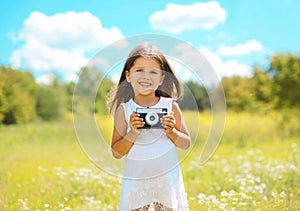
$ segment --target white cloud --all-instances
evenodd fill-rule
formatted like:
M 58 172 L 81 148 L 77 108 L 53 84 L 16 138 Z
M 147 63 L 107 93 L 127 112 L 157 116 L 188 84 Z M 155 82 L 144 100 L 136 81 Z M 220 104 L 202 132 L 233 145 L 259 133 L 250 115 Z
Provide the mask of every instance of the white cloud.
M 87 63 L 88 59 L 84 57 L 83 52 L 74 49 L 72 50 L 57 48 L 52 48 L 39 42 L 36 40 L 28 40 L 22 47 L 14 51 L 11 57 L 11 61 L 14 67 L 22 67 L 34 71 L 45 71 L 47 72 L 53 70 L 57 71 L 70 72 L 78 71 L 79 69 Z
M 45 74 L 39 77 L 37 77 L 36 82 L 42 85 L 48 85 L 52 83 L 55 78 L 55 75 L 53 74 Z
M 71 81 L 76 83 L 77 81 L 78 83 L 79 75 L 75 73 L 71 74 L 73 73 L 70 74 L 69 73 L 65 79 L 67 82 L 71 82 Z
M 99 49 L 120 39 L 124 38 L 120 30 L 115 27 L 107 28 L 103 27 L 101 21 L 95 16 L 88 12 L 80 12 L 78 13 L 70 11 L 65 13 L 48 16 L 40 12 L 32 12 L 28 18 L 24 22 L 23 26 L 16 37 L 17 41 L 23 41 L 24 43 L 20 48 L 14 51 L 10 59 L 13 66 L 24 69 L 28 69 L 34 72 L 43 72 L 53 71 L 60 72 L 67 80 L 73 77 L 74 73 L 79 71 L 81 67 L 85 66 L 88 61 L 86 54 L 97 49 Z
M 244 55 L 249 54 L 253 52 L 263 52 L 264 50 L 264 49 L 263 45 L 259 42 L 255 40 L 250 40 L 245 43 L 236 45 L 237 46 L 228 46 L 220 45 L 217 50 L 217 52 L 219 55 L 226 56 L 231 56 Z
M 221 57 L 217 54 L 213 52 L 209 49 L 206 47 L 201 47 L 199 50 L 205 57 L 211 65 L 219 77 L 219 78 L 237 76 L 245 77 L 249 77 L 252 75 L 251 68 L 251 67 L 245 64 L 240 63 L 236 60 L 231 60 L 223 61 Z
M 167 4 L 166 9 L 161 11 L 157 11 L 150 16 L 149 21 L 151 25 L 154 30 L 160 30 L 173 33 L 180 33 L 186 30 L 202 29 L 206 30 L 210 30 L 216 27 L 219 23 L 225 22 L 227 15 L 226 11 L 218 2 L 214 1 L 203 3 L 196 3 L 189 5 Z

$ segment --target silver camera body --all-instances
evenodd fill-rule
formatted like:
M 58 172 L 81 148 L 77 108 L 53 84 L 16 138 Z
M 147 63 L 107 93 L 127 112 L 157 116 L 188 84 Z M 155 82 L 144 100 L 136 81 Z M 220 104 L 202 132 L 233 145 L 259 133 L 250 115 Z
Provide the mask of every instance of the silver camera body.
M 136 114 L 137 112 L 140 116 L 141 119 L 142 117 L 145 123 L 143 127 L 139 128 L 140 129 L 145 129 L 158 128 L 162 128 L 162 126 L 160 122 L 160 120 L 163 116 L 168 114 L 168 109 L 166 108 L 136 108 Z

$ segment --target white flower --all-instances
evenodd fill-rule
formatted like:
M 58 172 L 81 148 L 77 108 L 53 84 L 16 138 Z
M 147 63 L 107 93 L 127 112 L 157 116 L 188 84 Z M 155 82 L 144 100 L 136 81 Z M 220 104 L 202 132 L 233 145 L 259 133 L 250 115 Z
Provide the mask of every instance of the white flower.
M 202 193 L 201 193 L 199 194 L 198 194 L 197 198 L 199 199 L 203 199 L 203 201 L 206 197 L 206 195 Z
M 286 194 L 283 192 L 281 192 L 280 195 L 281 198 L 285 198 Z
M 274 197 L 276 197 L 276 193 L 274 192 L 273 192 L 270 194 Z

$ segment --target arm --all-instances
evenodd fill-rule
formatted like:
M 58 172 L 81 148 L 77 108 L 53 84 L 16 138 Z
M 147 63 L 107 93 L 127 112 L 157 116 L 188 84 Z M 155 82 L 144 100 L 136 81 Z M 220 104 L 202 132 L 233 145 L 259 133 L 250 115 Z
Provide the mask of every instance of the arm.
M 190 145 L 191 139 L 190 140 L 190 135 L 186 126 L 184 120 L 182 116 L 182 113 L 177 103 L 174 102 L 172 106 L 172 110 L 173 110 L 170 114 L 163 117 L 161 121 L 162 124 L 165 129 L 167 135 L 174 144 L 178 147 L 182 149 L 188 149 Z
M 144 124 L 143 120 L 141 119 L 137 113 L 132 113 L 130 117 L 130 125 L 131 129 L 127 134 L 127 129 L 128 125 L 125 119 L 125 115 L 124 110 L 122 106 L 119 106 L 117 110 L 116 111 L 114 119 L 114 129 L 113 131 L 111 147 L 113 156 L 118 159 L 122 158 L 125 155 L 129 152 L 134 143 L 137 136 L 139 135 L 140 131 L 138 128 L 143 126 Z

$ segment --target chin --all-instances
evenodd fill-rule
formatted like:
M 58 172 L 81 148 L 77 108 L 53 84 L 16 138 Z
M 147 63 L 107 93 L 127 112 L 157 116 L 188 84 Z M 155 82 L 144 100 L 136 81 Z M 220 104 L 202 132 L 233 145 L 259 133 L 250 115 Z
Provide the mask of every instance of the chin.
M 156 90 L 146 90 L 145 91 L 141 91 L 140 90 L 139 95 L 145 96 L 148 96 L 156 92 L 154 91 Z

